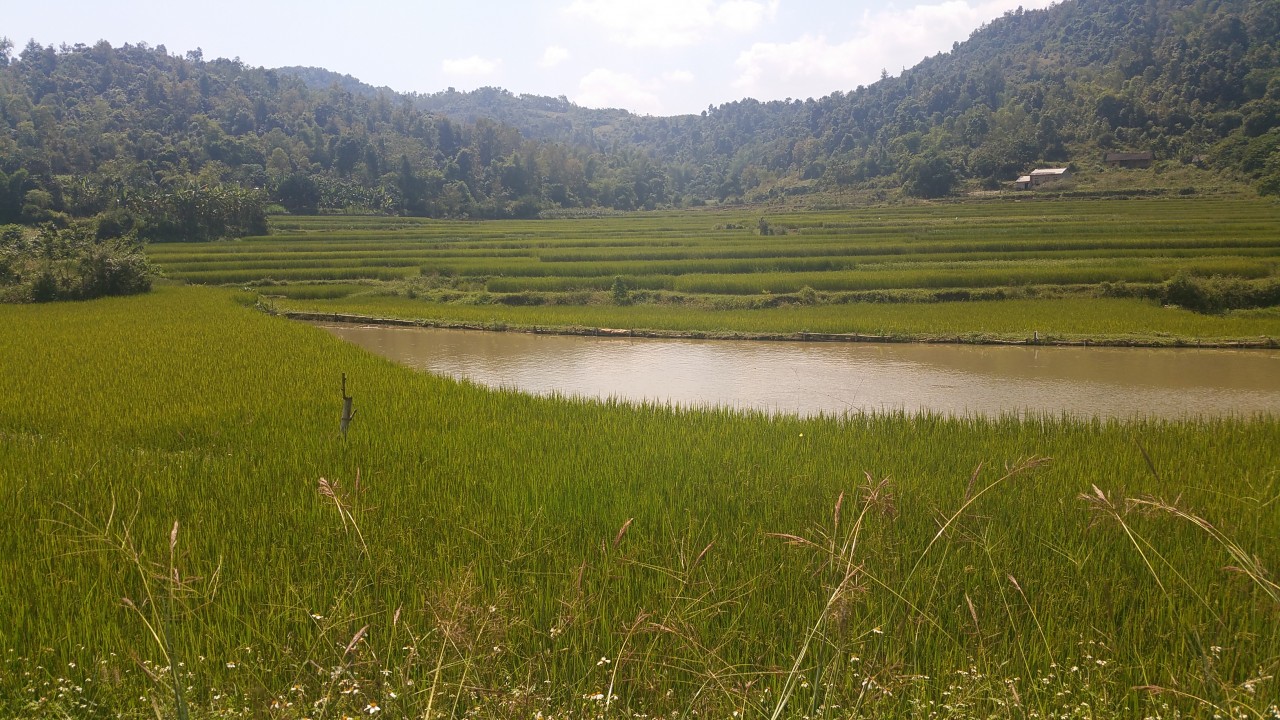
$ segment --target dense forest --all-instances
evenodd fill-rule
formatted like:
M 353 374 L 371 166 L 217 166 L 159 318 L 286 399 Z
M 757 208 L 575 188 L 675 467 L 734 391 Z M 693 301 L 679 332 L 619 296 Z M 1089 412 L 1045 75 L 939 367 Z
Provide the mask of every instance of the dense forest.
M 965 179 L 994 189 L 1036 165 L 1100 160 L 1106 151 L 1148 151 L 1164 162 L 1206 165 L 1228 176 L 1253 181 L 1263 193 L 1280 194 L 1280 44 L 1280 3 L 1273 0 L 1073 0 L 1045 10 L 1011 12 L 974 32 L 971 38 L 895 77 L 819 99 L 761 102 L 749 99 L 709 108 L 699 116 L 660 118 L 576 107 L 564 99 L 515 94 L 495 88 L 412 96 L 416 107 L 468 122 L 487 117 L 517 127 L 525 137 L 590 149 L 603 154 L 632 153 L 664 166 L 674 199 L 738 199 L 849 186 L 904 186 L 921 194 L 945 191 Z M 309 68 L 284 68 L 317 88 L 337 83 L 358 94 L 382 93 L 351 78 Z M 952 180 L 927 188 L 919 181 L 939 177 Z
M 1280 192 L 1280 0 L 1069 0 L 1045 10 L 1011 12 L 974 32 L 969 40 L 880 82 L 816 99 L 764 102 L 749 99 L 709 108 L 698 116 L 654 117 L 577 107 L 565 99 L 518 95 L 491 87 L 467 93 L 401 94 L 316 68 L 257 69 L 232 60 L 170 54 L 163 45 L 16 45 L 0 40 L 0 223 L 67 223 L 73 218 L 95 217 L 114 234 L 153 240 L 210 238 L 263 232 L 266 213 L 366 212 L 475 218 L 532 217 L 561 208 L 639 209 L 740 201 L 847 188 L 876 188 L 928 197 L 979 187 L 997 188 L 1038 164 L 1097 163 L 1107 150 L 1152 151 L 1159 163 L 1194 163 L 1253 184 L 1262 193 Z

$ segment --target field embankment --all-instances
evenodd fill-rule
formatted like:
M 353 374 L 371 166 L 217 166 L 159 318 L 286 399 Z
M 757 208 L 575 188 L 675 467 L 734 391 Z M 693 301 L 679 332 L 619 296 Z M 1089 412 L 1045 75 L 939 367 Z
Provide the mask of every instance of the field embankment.
M 0 365 L 8 382 L 0 412 L 0 499 L 8 513 L 0 533 L 0 640 L 6 653 L 0 680 L 0 714 L 12 716 L 154 715 L 308 717 L 366 714 L 493 717 L 662 715 L 739 716 L 1159 717 L 1269 716 L 1280 696 L 1280 593 L 1269 570 L 1280 566 L 1280 422 L 1275 417 L 1170 423 L 878 416 L 800 419 L 529 397 L 413 373 L 301 325 L 239 307 L 222 291 L 161 287 L 150 296 L 0 309 Z M 338 430 L 342 374 L 358 412 L 345 440 Z
M 845 342 L 904 342 L 1143 347 L 1198 347 L 1275 348 L 1280 345 L 1280 315 L 1269 313 L 1238 313 L 1225 317 L 1209 316 L 1134 300 L 1074 298 L 1051 300 L 861 306 L 857 308 L 730 310 L 693 309 L 673 312 L 649 306 L 617 308 L 603 306 L 536 308 L 433 306 L 409 303 L 382 295 L 318 302 L 292 302 L 272 299 L 258 305 L 269 312 L 299 320 L 597 336 Z

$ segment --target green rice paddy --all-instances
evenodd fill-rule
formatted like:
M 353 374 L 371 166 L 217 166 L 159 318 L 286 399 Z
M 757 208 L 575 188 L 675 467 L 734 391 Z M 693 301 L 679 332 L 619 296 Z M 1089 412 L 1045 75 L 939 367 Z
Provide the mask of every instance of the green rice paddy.
M 875 415 L 805 419 L 523 396 L 411 372 L 301 325 L 245 307 L 224 290 L 163 287 L 147 296 L 0 309 L 0 364 L 6 387 L 0 410 L 0 654 L 0 717 L 109 717 L 848 717 L 1278 717 L 1280 689 L 1280 421 L 1275 417 L 1170 422 Z M 298 243 L 319 248 L 344 241 L 300 236 L 211 245 L 208 252 Z M 338 425 L 344 374 L 357 413 L 345 439 Z M 745 313 L 830 312 L 848 308 L 820 305 Z M 1033 306 L 1004 301 L 1010 321 Z
M 1280 208 L 1272 201 L 1244 199 L 1183 198 L 1073 201 L 993 201 L 824 211 L 771 208 L 696 210 L 596 218 L 481 223 L 381 218 L 283 218 L 272 236 L 217 243 L 152 245 L 149 255 L 172 278 L 196 283 L 246 286 L 273 301 L 281 309 L 333 312 L 370 312 L 403 318 L 516 325 L 579 325 L 698 331 L 765 332 L 853 332 L 923 336 L 1125 337 L 1138 341 L 1257 338 L 1280 336 L 1280 318 L 1273 312 L 1239 312 L 1211 317 L 1158 307 L 1161 284 L 1176 276 L 1223 276 L 1270 283 L 1280 277 Z M 1077 301 L 1064 311 L 1063 298 Z
M 717 309 L 701 307 L 578 305 L 520 306 L 425 303 L 396 296 L 360 295 L 328 300 L 274 300 L 269 304 L 277 310 L 352 313 L 371 317 L 426 318 L 501 329 L 527 327 L 640 328 L 674 332 L 703 331 L 711 334 L 834 333 L 859 333 L 904 338 L 919 337 L 967 342 L 989 339 L 1025 340 L 1038 333 L 1042 340 L 1081 338 L 1158 345 L 1229 339 L 1259 340 L 1280 338 L 1280 313 L 1270 310 L 1236 312 L 1218 316 L 1204 315 L 1134 299 L 1082 298 L 957 302 L 832 305 L 812 307 L 791 306 L 757 309 Z
M 1155 343 L 1280 338 L 1280 316 L 1273 308 L 1205 315 L 1159 305 L 1159 285 L 1177 275 L 1275 279 L 1280 262 L 1280 208 L 1266 201 L 1205 198 L 942 204 L 842 210 L 718 209 L 594 218 L 479 223 L 371 217 L 276 218 L 273 236 L 215 243 L 151 245 L 149 254 L 171 279 L 237 289 L 164 286 L 147 296 L 0 309 L 0 368 L 6 381 L 0 417 L 0 717 L 529 718 L 1280 718 L 1280 417 L 1171 421 L 864 415 L 807 419 L 518 395 L 413 372 L 252 306 L 488 325 L 636 328 L 707 333 L 854 333 L 938 339 L 1086 338 Z M 346 435 L 339 430 L 344 378 L 357 413 Z

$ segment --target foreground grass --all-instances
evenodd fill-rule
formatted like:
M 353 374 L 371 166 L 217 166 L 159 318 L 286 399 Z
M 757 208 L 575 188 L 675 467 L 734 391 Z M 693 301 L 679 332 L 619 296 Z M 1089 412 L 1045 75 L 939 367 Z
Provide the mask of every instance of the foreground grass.
M 1280 596 L 1265 570 L 1280 564 L 1280 426 L 1275 418 L 1174 423 L 876 416 L 798 419 L 526 397 L 412 373 L 304 326 L 252 312 L 213 290 L 164 288 L 148 297 L 1 309 L 0 364 L 8 383 L 0 412 L 0 606 L 8 609 L 0 630 L 0 716 L 195 716 L 336 717 L 359 714 L 501 717 L 638 715 L 896 717 L 1272 717 L 1280 691 Z M 358 410 L 347 439 L 338 434 L 341 374 Z

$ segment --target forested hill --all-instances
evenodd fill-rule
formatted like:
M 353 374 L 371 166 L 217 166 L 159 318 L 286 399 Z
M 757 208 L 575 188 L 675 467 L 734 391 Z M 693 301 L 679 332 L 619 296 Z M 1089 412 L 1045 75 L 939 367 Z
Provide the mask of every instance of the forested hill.
M 495 88 L 412 96 L 417 107 L 463 120 L 494 119 L 516 127 L 527 136 L 612 152 L 640 152 L 669 168 L 679 187 L 705 198 L 729 198 L 766 190 L 793 190 L 874 182 L 898 185 L 914 160 L 928 160 L 993 187 L 1039 163 L 1095 162 L 1108 150 L 1151 151 L 1159 161 L 1207 163 L 1225 173 L 1261 181 L 1270 193 L 1280 191 L 1276 129 L 1280 122 L 1280 3 L 1276 0 L 1070 0 L 1045 10 L 1011 12 L 974 32 L 970 38 L 894 77 L 815 100 L 764 103 L 749 99 L 710 108 L 699 116 L 660 118 L 576 107 L 563 98 L 518 95 Z
M 1271 193 L 1280 189 L 1275 130 L 1280 119 L 1280 4 L 1276 0 L 1069 0 L 1050 9 L 1008 13 L 974 32 L 971 38 L 895 77 L 817 100 L 782 102 L 736 101 L 713 108 L 697 117 L 651 118 L 619 111 L 580 109 L 561 98 L 511 94 L 496 88 L 415 96 L 415 106 L 460 119 L 491 118 L 514 126 L 527 136 L 592 147 L 596 150 L 642 152 L 670 168 L 679 185 L 699 196 L 724 199 L 766 190 L 792 190 L 872 182 L 900 183 L 911 166 L 938 168 L 996 187 L 1037 164 L 1097 160 L 1108 150 L 1151 151 L 1160 160 L 1207 163 L 1224 172 L 1262 181 Z
M 701 141 L 682 146 L 688 150 L 733 147 L 741 167 L 818 178 L 837 183 L 857 183 L 902 173 L 923 158 L 938 161 L 962 176 L 996 183 L 1038 164 L 1093 160 L 1109 149 L 1152 151 L 1158 159 L 1189 162 L 1201 156 L 1224 172 L 1271 176 L 1271 191 L 1277 191 L 1280 112 L 1280 1 L 1268 0 L 1072 0 L 1042 11 L 1010 13 L 974 33 L 971 38 L 901 74 L 849 93 L 837 93 L 817 101 L 763 104 L 748 100 L 715 108 L 702 126 Z M 753 138 L 735 144 L 746 131 Z
M 430 94 L 407 94 L 416 108 L 467 124 L 473 124 L 482 118 L 514 126 L 527 139 L 556 142 L 597 149 L 608 149 L 617 140 L 611 130 L 627 126 L 634 115 L 623 109 L 589 109 L 574 104 L 564 97 L 550 97 L 527 94 L 517 95 L 505 89 L 494 87 L 483 87 L 469 92 L 460 92 L 452 88 Z M 351 76 L 315 67 L 290 66 L 275 69 L 280 73 L 298 78 L 315 90 L 323 90 L 335 85 L 353 94 L 370 98 L 383 94 L 394 94 L 390 88 L 370 86 Z
M 659 118 L 577 107 L 562 98 L 519 96 L 491 87 L 468 93 L 399 94 L 316 68 L 265 69 L 142 45 L 1 46 L 0 78 L 0 223 L 107 214 L 163 216 L 148 225 L 153 235 L 236 234 L 236 221 L 201 230 L 197 215 L 214 207 L 252 219 L 252 205 L 273 203 L 297 213 L 345 210 L 469 217 L 530 216 L 553 208 L 640 208 L 741 200 L 860 186 L 930 196 L 981 186 L 997 187 L 1040 163 L 1098 166 L 1104 150 L 1150 151 L 1164 165 L 1195 162 L 1280 194 L 1280 0 L 1068 0 L 1047 10 L 1009 13 L 975 32 L 969 40 L 894 77 L 815 100 L 727 103 L 699 115 Z
M 414 108 L 410 98 L 387 93 L 357 96 L 336 85 L 317 90 L 286 74 L 223 59 L 205 60 L 197 53 L 173 56 L 162 46 L 128 45 L 115 49 L 105 42 L 54 49 L 32 41 L 18 55 L 6 47 L 0 60 L 0 222 L 53 220 L 118 211 L 139 215 L 154 212 L 155 199 L 181 197 L 189 201 L 166 226 L 176 229 L 207 208 L 271 202 L 299 214 L 326 210 L 353 210 L 409 214 L 495 217 L 536 214 L 544 204 L 578 205 L 613 199 L 590 195 L 608 181 L 607 163 L 554 146 L 525 141 L 516 129 L 486 120 L 468 126 Z

